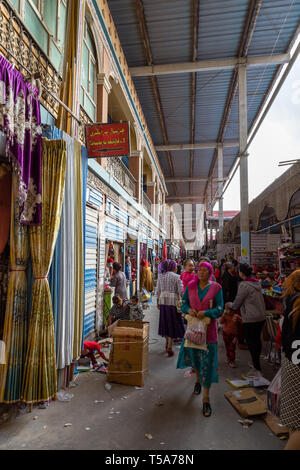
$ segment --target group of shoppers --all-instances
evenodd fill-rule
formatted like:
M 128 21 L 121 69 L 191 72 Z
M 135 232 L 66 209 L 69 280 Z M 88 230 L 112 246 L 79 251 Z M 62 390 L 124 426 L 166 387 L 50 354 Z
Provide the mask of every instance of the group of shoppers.
M 260 283 L 252 274 L 252 268 L 246 264 L 239 265 L 235 262 L 225 262 L 219 267 L 217 263 L 210 263 L 207 258 L 201 258 L 195 273 L 195 264 L 193 260 L 187 260 L 183 262 L 184 271 L 179 278 L 175 261 L 167 260 L 160 265 L 157 289 L 157 301 L 160 311 L 159 334 L 166 338 L 166 350 L 169 356 L 173 356 L 172 341 L 176 338 L 183 338 L 177 361 L 177 368 L 191 367 L 195 374 L 194 395 L 200 395 L 203 386 L 203 415 L 209 417 L 212 412 L 209 396 L 210 385 L 218 382 L 218 335 L 217 318 L 223 326 L 223 336 L 226 349 L 228 364 L 233 364 L 235 356 L 234 352 L 241 325 L 252 360 L 252 367 L 246 376 L 257 378 L 261 375 L 260 357 L 262 349 L 261 333 L 265 322 L 265 306 Z M 283 285 L 284 319 L 282 330 L 282 340 L 284 356 L 282 361 L 281 390 L 281 422 L 290 428 L 290 438 L 285 449 L 300 449 L 300 284 L 300 270 L 298 269 L 288 277 Z M 184 338 L 184 328 L 183 317 L 188 318 L 206 319 L 208 324 L 206 334 L 206 350 L 190 346 Z M 180 310 L 177 301 L 182 300 Z
M 194 395 L 199 395 L 203 389 L 203 415 L 208 418 L 212 412 L 209 393 L 212 383 L 218 383 L 218 318 L 223 326 L 223 336 L 228 364 L 235 368 L 235 349 L 242 330 L 252 361 L 252 368 L 246 376 L 258 378 L 261 374 L 260 358 L 262 349 L 261 333 L 265 322 L 265 305 L 259 280 L 252 275 L 252 268 L 246 264 L 239 264 L 235 261 L 218 263 L 203 256 L 197 264 L 192 260 L 188 259 L 183 262 L 181 275 L 178 274 L 178 262 L 168 259 L 161 262 L 158 269 L 157 294 L 157 304 L 160 312 L 159 323 L 159 334 L 166 339 L 165 348 L 169 357 L 173 356 L 173 340 L 182 339 L 181 345 L 177 361 L 177 368 L 181 369 L 191 367 L 195 375 Z M 282 330 L 282 342 L 283 352 L 281 382 L 281 422 L 290 429 L 290 438 L 285 449 L 300 449 L 300 353 L 296 354 L 300 347 L 300 270 L 298 269 L 288 277 L 283 285 L 284 315 Z M 131 319 L 142 319 L 141 308 L 138 297 L 133 296 L 128 303 L 126 286 L 132 272 L 130 258 L 126 257 L 124 274 L 119 263 L 112 263 L 111 286 L 115 287 L 115 300 L 110 321 L 128 318 L 123 312 L 126 305 Z M 187 323 L 196 319 L 206 321 L 206 348 L 194 347 L 184 338 Z M 140 289 L 144 288 L 149 292 L 153 292 L 152 272 L 147 260 L 142 260 Z

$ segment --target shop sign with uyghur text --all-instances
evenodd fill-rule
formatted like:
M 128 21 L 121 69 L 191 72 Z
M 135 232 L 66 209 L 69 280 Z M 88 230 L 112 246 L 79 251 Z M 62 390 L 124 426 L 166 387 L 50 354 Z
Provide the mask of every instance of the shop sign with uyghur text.
M 88 155 L 89 158 L 120 156 L 130 156 L 130 140 L 129 125 L 128 121 L 123 123 L 93 124 L 86 125 L 86 136 Z

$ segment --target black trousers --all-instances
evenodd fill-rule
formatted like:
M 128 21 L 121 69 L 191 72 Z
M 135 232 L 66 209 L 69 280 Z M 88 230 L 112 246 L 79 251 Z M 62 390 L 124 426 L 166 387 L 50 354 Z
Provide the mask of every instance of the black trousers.
M 265 320 L 264 321 L 251 323 L 243 323 L 243 331 L 246 342 L 248 346 L 249 351 L 251 355 L 254 368 L 261 371 L 260 360 L 261 351 L 262 351 L 261 333 Z

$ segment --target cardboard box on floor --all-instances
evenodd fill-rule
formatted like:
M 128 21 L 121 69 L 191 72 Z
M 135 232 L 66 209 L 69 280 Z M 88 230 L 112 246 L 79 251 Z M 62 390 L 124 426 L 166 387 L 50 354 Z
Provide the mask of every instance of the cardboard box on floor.
M 251 416 L 262 415 L 266 413 L 267 411 L 266 403 L 264 401 L 252 388 L 245 388 L 240 390 L 230 391 L 225 393 L 225 398 L 227 399 L 243 418 L 247 418 Z
M 288 436 L 289 432 L 288 428 L 280 423 L 280 419 L 269 412 L 264 416 L 264 420 L 267 425 L 270 429 L 277 437 Z
M 109 361 L 107 379 L 108 381 L 123 384 L 139 386 L 144 386 L 145 379 L 148 368 L 148 355 L 149 333 L 149 323 L 140 321 L 123 321 L 119 320 L 113 331 L 113 343 L 110 354 Z

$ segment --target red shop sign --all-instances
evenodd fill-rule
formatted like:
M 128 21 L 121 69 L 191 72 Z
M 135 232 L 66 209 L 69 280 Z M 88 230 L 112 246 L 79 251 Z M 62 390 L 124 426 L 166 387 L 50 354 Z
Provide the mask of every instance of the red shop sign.
M 86 125 L 86 135 L 88 155 L 89 158 L 117 156 L 130 156 L 129 122 L 123 122 L 125 123 L 120 123 L 90 124 Z

